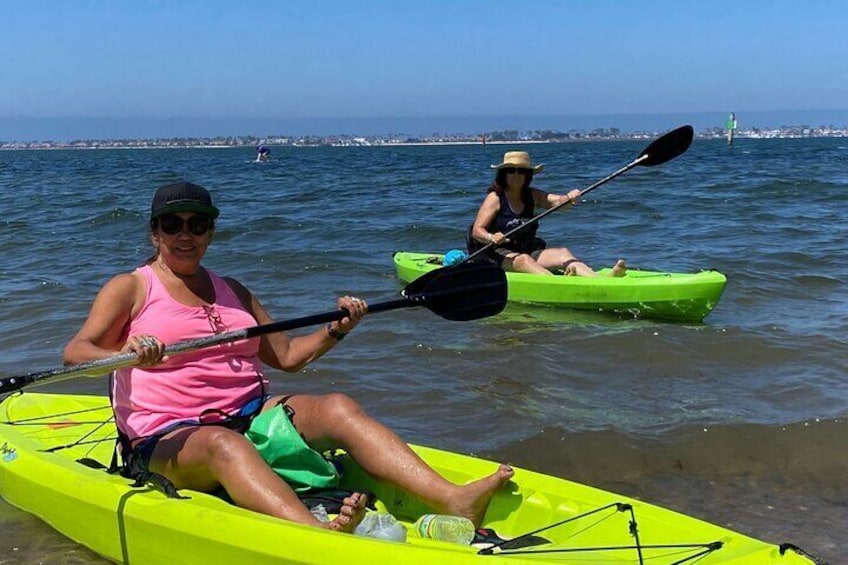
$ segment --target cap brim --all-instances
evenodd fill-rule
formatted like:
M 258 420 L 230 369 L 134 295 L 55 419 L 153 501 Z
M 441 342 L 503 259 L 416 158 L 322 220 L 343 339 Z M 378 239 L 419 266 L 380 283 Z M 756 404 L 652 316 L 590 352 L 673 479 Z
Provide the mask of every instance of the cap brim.
M 206 215 L 216 219 L 219 215 L 219 210 L 213 206 L 195 202 L 175 202 L 177 203 L 166 204 L 155 211 L 151 216 L 151 218 L 155 218 L 164 214 L 183 212 L 192 212 Z

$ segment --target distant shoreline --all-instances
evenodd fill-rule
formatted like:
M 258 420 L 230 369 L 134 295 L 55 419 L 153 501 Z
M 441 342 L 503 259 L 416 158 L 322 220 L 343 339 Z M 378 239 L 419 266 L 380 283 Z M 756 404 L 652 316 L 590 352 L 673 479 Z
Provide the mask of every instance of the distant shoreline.
M 458 135 L 424 139 L 406 136 L 324 136 L 272 137 L 260 138 L 253 136 L 203 138 L 132 139 L 110 140 L 78 140 L 67 142 L 45 141 L 15 142 L 0 142 L 0 151 L 31 150 L 85 150 L 124 149 L 128 150 L 151 149 L 231 149 L 235 148 L 254 149 L 259 143 L 272 148 L 295 147 L 386 147 L 531 144 L 640 140 L 651 140 L 664 132 L 643 132 L 623 134 L 615 130 L 564 133 L 545 130 L 545 138 L 516 137 L 505 139 L 496 132 L 489 136 Z M 799 126 L 767 129 L 736 130 L 733 138 L 738 141 L 749 139 L 782 139 L 824 137 L 841 138 L 848 137 L 848 126 L 840 128 L 822 126 L 817 128 Z M 726 139 L 726 133 L 721 127 L 696 133 L 697 139 Z
M 718 131 L 723 134 L 731 110 L 738 121 L 738 130 L 769 131 L 778 128 L 848 127 L 848 108 L 757 110 L 743 107 L 708 111 L 633 113 L 612 112 L 591 114 L 532 114 L 393 116 L 326 116 L 322 117 L 264 116 L 60 116 L 0 116 L 0 144 L 51 142 L 55 144 L 91 141 L 192 140 L 191 146 L 202 140 L 215 140 L 216 147 L 223 140 L 255 139 L 269 141 L 273 138 L 310 139 L 330 138 L 349 139 L 356 137 L 406 140 L 408 136 L 422 142 L 438 141 L 476 140 L 482 134 L 490 141 L 495 133 L 502 134 L 511 141 L 524 136 L 554 134 L 575 136 L 614 132 L 627 135 L 643 132 L 653 136 L 684 124 L 691 124 L 697 133 Z
M 0 144 L 0 151 L 31 150 L 78 150 L 82 151 L 91 150 L 142 150 L 181 149 L 231 149 L 236 148 L 251 149 L 255 148 L 250 144 L 215 144 L 189 143 L 182 145 L 167 144 L 157 145 L 153 144 L 139 145 L 128 144 L 114 145 L 103 143 L 92 142 L 92 145 L 80 146 L 71 146 L 61 143 L 44 146 L 44 142 L 36 142 L 23 147 L 13 147 L 7 146 L 19 144 Z M 326 147 L 394 147 L 417 146 L 503 145 L 514 144 L 535 144 L 606 141 L 602 139 L 555 141 L 529 140 L 513 140 L 493 141 L 484 143 L 477 141 L 454 141 L 402 142 L 367 144 L 273 144 L 265 143 L 264 145 L 270 148 L 291 147 L 303 148 Z
M 368 136 L 344 135 L 270 136 L 261 138 L 254 136 L 183 137 L 143 139 L 91 139 L 68 141 L 30 141 L 0 142 L 0 151 L 31 150 L 151 149 L 213 149 L 254 148 L 261 144 L 272 148 L 291 147 L 401 147 L 467 145 L 497 145 L 527 143 L 572 143 L 577 142 L 643 140 L 653 139 L 665 132 L 645 132 L 623 133 L 615 127 L 588 132 L 541 130 L 520 134 L 516 131 L 490 132 L 475 135 L 471 134 L 437 135 L 429 137 L 417 137 L 405 135 L 372 135 Z M 848 137 L 848 127 L 820 126 L 815 128 L 806 126 L 785 126 L 778 128 L 735 129 L 734 139 L 784 139 L 818 137 Z M 715 127 L 695 133 L 697 139 L 725 139 L 728 133 L 722 128 Z

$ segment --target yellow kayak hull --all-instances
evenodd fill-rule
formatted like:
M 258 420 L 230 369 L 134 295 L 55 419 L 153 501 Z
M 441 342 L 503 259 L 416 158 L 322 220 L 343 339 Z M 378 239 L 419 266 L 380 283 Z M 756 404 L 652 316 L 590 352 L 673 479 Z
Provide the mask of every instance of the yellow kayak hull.
M 478 555 L 478 548 L 420 538 L 410 529 L 406 542 L 387 541 L 327 531 L 276 519 L 233 506 L 217 496 L 193 491 L 180 491 L 187 499 L 173 499 L 150 487 L 133 488 L 126 478 L 105 472 L 113 452 L 115 432 L 107 397 L 95 396 L 24 393 L 11 395 L 0 403 L 0 495 L 7 502 L 39 517 L 58 531 L 112 561 L 137 564 L 212 563 L 321 563 L 346 565 L 388 563 L 418 564 L 455 563 L 464 564 L 625 563 L 676 564 L 812 564 L 810 560 L 796 553 L 672 511 L 570 481 L 517 468 L 513 482 L 493 497 L 482 525 L 509 539 L 561 522 L 566 523 L 538 533 L 552 543 L 494 555 Z M 345 487 L 374 492 L 379 499 L 378 509 L 393 513 L 407 528 L 428 508 L 394 487 L 374 482 L 350 460 L 345 460 Z M 435 468 L 453 482 L 465 483 L 495 471 L 495 462 L 423 447 L 413 448 Z M 618 511 L 616 505 L 630 506 L 637 523 L 638 543 L 630 527 L 631 511 Z M 568 520 L 608 505 L 613 508 L 584 519 Z M 679 561 L 709 548 L 719 546 L 690 561 Z M 666 547 L 695 543 L 687 549 Z

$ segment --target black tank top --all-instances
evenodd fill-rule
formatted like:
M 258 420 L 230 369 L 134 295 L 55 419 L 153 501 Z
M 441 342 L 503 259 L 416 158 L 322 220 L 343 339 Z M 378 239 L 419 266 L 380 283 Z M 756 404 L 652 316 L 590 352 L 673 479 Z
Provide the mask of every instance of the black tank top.
M 497 232 L 506 233 L 524 224 L 534 217 L 534 202 L 530 188 L 521 196 L 524 205 L 521 214 L 516 214 L 511 208 L 505 191 L 499 194 L 500 210 L 489 228 L 489 231 L 493 233 Z M 517 232 L 509 237 L 510 243 L 505 243 L 500 247 L 523 253 L 529 253 L 539 248 L 539 242 L 536 238 L 538 223 L 533 224 Z

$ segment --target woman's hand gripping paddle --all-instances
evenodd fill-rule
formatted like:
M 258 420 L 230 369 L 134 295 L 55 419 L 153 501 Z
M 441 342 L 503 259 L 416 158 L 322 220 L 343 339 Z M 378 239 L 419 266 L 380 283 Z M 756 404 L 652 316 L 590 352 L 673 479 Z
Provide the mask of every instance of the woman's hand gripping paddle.
M 495 315 L 502 311 L 507 302 L 507 283 L 504 271 L 494 264 L 469 263 L 439 269 L 430 272 L 412 282 L 401 291 L 401 299 L 379 303 L 369 306 L 368 314 L 409 307 L 424 307 L 445 319 L 453 321 L 467 321 Z M 340 320 L 349 314 L 345 309 L 320 314 L 245 328 L 202 338 L 182 341 L 165 347 L 164 352 L 167 356 L 277 332 L 295 329 Z M 43 372 L 36 372 L 0 379 L 0 394 L 11 392 L 40 381 L 59 380 L 84 375 L 94 376 L 108 373 L 116 369 L 134 365 L 138 357 L 132 352 L 111 357 Z
M 662 164 L 677 157 L 686 151 L 691 144 L 694 134 L 692 126 L 685 125 L 665 134 L 651 143 L 636 159 L 620 169 L 581 191 L 578 198 L 637 166 L 651 167 Z M 544 217 L 572 201 L 566 200 L 547 210 L 504 234 L 505 238 L 537 222 Z M 469 261 L 492 247 L 495 244 L 490 242 L 464 259 L 463 263 Z

